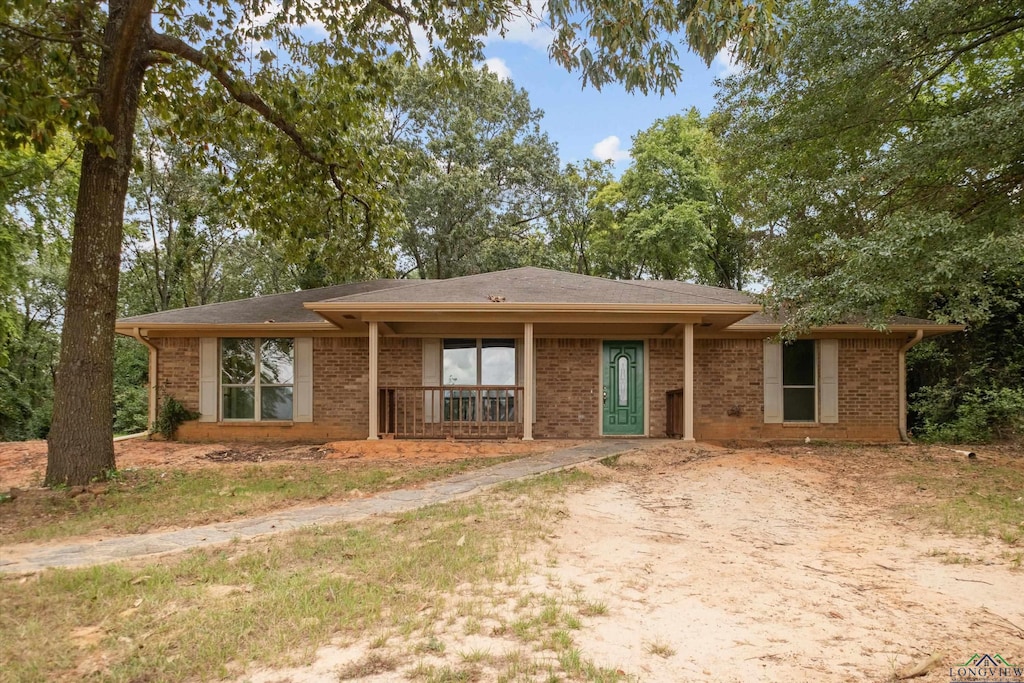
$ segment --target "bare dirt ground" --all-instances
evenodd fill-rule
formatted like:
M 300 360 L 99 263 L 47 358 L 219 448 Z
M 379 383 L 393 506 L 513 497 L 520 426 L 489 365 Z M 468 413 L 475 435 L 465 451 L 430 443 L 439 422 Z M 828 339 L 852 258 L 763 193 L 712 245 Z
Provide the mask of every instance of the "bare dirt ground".
M 635 471 L 617 475 L 606 486 L 569 499 L 566 525 L 551 547 L 559 561 L 547 574 L 551 585 L 572 585 L 608 601 L 611 617 L 584 634 L 583 646 L 600 662 L 635 672 L 645 681 L 736 680 L 879 681 L 935 652 L 944 653 L 943 665 L 924 680 L 949 680 L 948 666 L 964 663 L 975 652 L 998 652 L 1011 663 L 1024 662 L 1024 575 L 1000 559 L 999 542 L 960 539 L 941 534 L 900 513 L 920 492 L 891 478 L 899 464 L 892 451 L 821 452 L 817 449 L 786 448 L 775 451 L 713 452 L 691 461 L 670 449 L 623 458 Z M 952 549 L 973 557 L 978 564 L 943 564 L 936 552 Z M 645 643 L 667 642 L 678 654 L 667 659 L 645 653 Z
M 525 442 L 517 440 L 465 441 L 341 441 L 318 445 L 230 443 L 204 444 L 158 441 L 139 438 L 115 442 L 115 457 L 118 468 L 160 468 L 178 470 L 230 467 L 232 463 L 317 460 L 336 461 L 345 460 L 401 462 L 416 466 L 477 457 L 492 457 L 533 454 L 572 446 L 579 442 L 565 441 L 543 441 Z M 0 493 L 12 488 L 38 487 L 42 483 L 46 465 L 46 441 L 37 440 L 22 442 L 0 442 Z
M 604 605 L 607 612 L 590 617 L 571 635 L 583 658 L 639 681 L 815 681 L 888 681 L 935 654 L 938 662 L 917 681 L 951 681 L 950 670 L 977 653 L 998 654 L 1012 664 L 1024 664 L 1024 574 L 1011 558 L 1021 550 L 1001 538 L 956 537 L 936 529 L 934 520 L 914 511 L 934 494 L 905 476 L 921 466 L 956 476 L 964 456 L 936 447 L 855 448 L 827 446 L 733 449 L 671 443 L 623 455 L 614 466 L 592 465 L 600 483 L 564 499 L 558 531 L 528 557 L 532 569 L 514 592 L 540 599 Z M 516 619 L 513 599 L 505 612 L 482 617 L 471 635 L 457 609 L 437 622 L 433 637 L 444 644 L 443 653 L 426 659 L 432 667 L 458 669 L 472 652 L 505 659 L 525 646 L 500 625 Z M 282 683 L 338 680 L 338 670 L 381 650 L 369 640 L 323 647 L 312 667 L 254 672 L 240 680 Z M 1019 452 L 981 450 L 977 462 L 1024 470 Z M 368 681 L 403 680 L 409 672 L 393 671 L 359 678 Z M 484 667 L 465 680 L 496 680 L 501 670 Z M 548 680 L 540 673 L 522 680 Z

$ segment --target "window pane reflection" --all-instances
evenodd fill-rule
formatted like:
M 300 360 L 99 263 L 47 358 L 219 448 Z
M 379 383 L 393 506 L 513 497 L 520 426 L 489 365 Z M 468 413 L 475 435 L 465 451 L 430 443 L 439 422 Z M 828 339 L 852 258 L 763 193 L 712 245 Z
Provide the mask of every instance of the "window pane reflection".
M 260 373 L 261 383 L 272 384 L 291 384 L 293 380 L 293 340 L 285 338 L 265 339 L 261 341 L 260 356 Z
M 515 341 L 510 339 L 498 339 L 492 340 L 486 339 L 482 341 L 481 358 L 481 384 L 488 385 L 514 386 L 516 382 L 515 351 Z
M 293 415 L 293 390 L 291 386 L 285 387 L 261 387 L 261 420 L 291 420 Z
M 222 359 L 221 363 L 223 384 L 252 384 L 255 380 L 255 340 L 251 338 L 226 338 L 221 340 L 221 349 Z
M 473 385 L 478 384 L 477 351 L 477 343 L 475 339 L 446 339 L 444 343 L 442 376 L 444 385 Z
M 224 419 L 254 419 L 255 387 L 248 386 L 246 387 L 225 387 L 222 391 L 222 414 Z

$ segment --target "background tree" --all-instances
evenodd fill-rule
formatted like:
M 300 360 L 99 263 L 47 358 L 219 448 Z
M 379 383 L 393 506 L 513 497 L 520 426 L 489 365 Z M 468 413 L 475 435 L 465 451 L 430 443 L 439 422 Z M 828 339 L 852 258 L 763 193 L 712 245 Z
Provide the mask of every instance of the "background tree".
M 214 167 L 194 157 L 180 140 L 157 137 L 161 130 L 149 116 L 144 116 L 137 137 L 139 144 L 137 170 L 130 182 L 126 208 L 125 257 L 120 287 L 119 315 L 132 315 L 294 290 L 298 277 L 285 261 L 282 248 L 270 237 L 258 236 L 240 211 L 236 196 L 239 192 L 231 170 Z M 277 204 L 269 199 L 265 204 L 268 212 Z M 281 195 L 277 201 L 289 202 L 290 195 Z
M 616 277 L 651 277 L 663 279 L 694 279 L 705 284 L 741 289 L 748 269 L 750 246 L 746 231 L 733 220 L 733 213 L 719 169 L 717 140 L 695 109 L 683 116 L 678 115 L 659 120 L 633 137 L 631 164 L 619 181 L 607 184 L 593 200 L 612 214 L 604 226 L 616 236 L 605 241 L 619 256 L 607 274 Z
M 0 296 L 0 440 L 44 437 L 48 430 L 53 397 L 52 386 L 63 306 L 71 226 L 78 176 L 76 149 L 67 135 L 62 135 L 46 154 L 37 154 L 24 150 L 12 151 L 0 150 L 0 198 L 0 279 L 4 280 Z
M 763 235 L 761 264 L 770 281 L 765 302 L 788 312 L 791 330 L 867 316 L 869 322 L 882 327 L 890 315 L 903 314 L 967 323 L 969 333 L 924 345 L 911 356 L 918 429 L 943 437 L 937 426 L 966 412 L 962 433 L 989 433 L 999 414 L 1024 410 L 1019 293 L 1024 282 L 1024 142 L 1019 122 L 1024 119 L 1024 5 L 1008 1 L 915 0 L 904 4 L 872 0 L 856 3 L 806 3 L 794 9 L 794 36 L 775 72 L 749 72 L 726 83 L 718 107 L 726 118 L 727 168 L 743 200 L 742 216 Z
M 727 117 L 728 164 L 735 183 L 743 189 L 745 218 L 774 238 L 765 242 L 765 268 L 772 281 L 771 303 L 800 302 L 793 321 L 800 325 L 827 323 L 867 311 L 875 322 L 902 311 L 928 314 L 943 320 L 971 321 L 983 318 L 1009 274 L 1020 270 L 1024 248 L 1020 194 L 1024 177 L 1024 141 L 1018 122 L 1024 114 L 1024 9 L 1018 2 L 931 0 L 897 4 L 875 0 L 858 3 L 810 3 L 795 11 L 796 34 L 775 73 L 751 73 L 727 83 L 719 105 Z
M 568 164 L 561 173 L 555 189 L 552 214 L 549 220 L 549 239 L 557 264 L 560 269 L 588 275 L 612 270 L 603 260 L 614 251 L 603 241 L 608 232 L 601 229 L 607 221 L 607 211 L 595 205 L 594 199 L 598 192 L 613 181 L 612 163 L 587 160 L 578 164 Z
M 509 265 L 510 256 L 530 251 L 528 244 L 540 241 L 539 230 L 551 208 L 551 192 L 559 172 L 556 147 L 540 129 L 541 111 L 531 108 L 527 93 L 490 72 L 464 69 L 455 78 L 435 68 L 410 66 L 399 81 L 394 108 L 389 114 L 394 142 L 408 151 L 412 164 L 397 189 L 402 201 L 405 223 L 398 240 L 406 271 L 423 278 L 444 278 L 490 270 Z

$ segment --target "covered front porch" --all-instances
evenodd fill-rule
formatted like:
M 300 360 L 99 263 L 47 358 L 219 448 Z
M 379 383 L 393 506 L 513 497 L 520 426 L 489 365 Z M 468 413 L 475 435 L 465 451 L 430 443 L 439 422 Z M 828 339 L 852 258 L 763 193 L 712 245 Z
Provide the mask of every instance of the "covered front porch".
M 694 439 L 694 336 L 716 334 L 761 308 L 740 294 L 676 282 L 625 282 L 528 268 L 454 279 L 424 282 L 305 304 L 344 335 L 367 335 L 367 438 L 493 437 L 498 438 L 590 438 L 604 436 L 663 436 L 666 430 L 665 395 L 668 390 L 682 389 L 682 438 Z M 383 339 L 387 348 L 406 341 L 422 348 L 422 359 L 399 372 L 381 355 Z
M 570 325 L 563 322 L 532 322 L 445 325 L 452 330 L 447 336 L 440 329 L 406 328 L 392 321 L 367 320 L 367 438 L 502 438 L 590 438 L 598 436 L 664 436 L 665 428 L 664 398 L 667 390 L 679 390 L 680 419 L 673 423 L 682 439 L 693 440 L 694 338 L 701 323 L 697 320 L 657 324 L 619 323 L 593 324 Z M 413 369 L 396 373 L 391 350 L 404 338 L 421 360 Z M 632 429 L 626 415 L 634 402 L 640 406 Z M 636 355 L 627 357 L 632 346 Z M 418 374 L 421 382 L 410 381 Z

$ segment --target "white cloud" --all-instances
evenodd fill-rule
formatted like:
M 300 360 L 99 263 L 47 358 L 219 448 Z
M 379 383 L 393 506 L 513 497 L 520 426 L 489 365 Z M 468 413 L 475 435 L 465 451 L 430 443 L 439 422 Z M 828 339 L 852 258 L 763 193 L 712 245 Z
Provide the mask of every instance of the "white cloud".
M 543 17 L 547 15 L 547 1 L 535 5 L 535 11 L 529 14 L 522 12 L 516 13 L 511 20 L 504 25 L 504 35 L 499 31 L 492 31 L 486 38 L 485 43 L 503 42 L 519 43 L 540 51 L 546 52 L 553 40 L 555 34 L 551 28 L 541 23 Z
M 622 149 L 621 144 L 621 139 L 617 136 L 613 135 L 605 138 L 594 145 L 591 152 L 593 157 L 601 161 L 610 160 L 616 163 L 630 158 L 630 153 L 628 149 Z
M 727 43 L 716 55 L 711 65 L 717 69 L 717 76 L 725 78 L 743 73 L 746 70 L 743 64 L 737 62 L 733 51 L 734 45 Z
M 511 78 L 511 71 L 507 64 L 502 58 L 493 57 L 485 60 L 480 66 L 481 69 L 485 68 L 495 75 L 501 80 L 507 80 Z
M 417 54 L 417 61 L 421 64 L 425 63 L 430 56 L 431 42 L 425 29 L 417 24 L 414 23 L 410 25 L 410 31 L 412 35 L 415 49 Z

